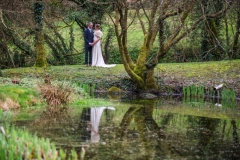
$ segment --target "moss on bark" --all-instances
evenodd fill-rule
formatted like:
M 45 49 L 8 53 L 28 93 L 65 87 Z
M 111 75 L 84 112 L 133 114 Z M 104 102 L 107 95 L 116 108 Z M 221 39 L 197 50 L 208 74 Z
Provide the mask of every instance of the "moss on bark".
M 35 67 L 40 67 L 45 68 L 47 67 L 46 52 L 44 45 L 44 34 L 42 32 L 38 32 L 36 36 L 36 56 Z

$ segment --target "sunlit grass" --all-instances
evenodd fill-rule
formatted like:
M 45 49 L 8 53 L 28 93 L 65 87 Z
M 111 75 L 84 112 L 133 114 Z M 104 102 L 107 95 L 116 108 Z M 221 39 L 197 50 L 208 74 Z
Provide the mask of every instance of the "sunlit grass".
M 81 108 L 86 107 L 96 107 L 107 106 L 111 106 L 115 105 L 114 102 L 115 101 L 108 101 L 104 99 L 94 98 L 83 98 L 76 100 L 70 104 L 70 106 L 75 107 Z
M 4 86 L 0 86 L 0 100 L 3 102 L 7 100 L 7 98 L 11 99 L 14 103 L 20 103 L 18 104 L 22 107 L 26 107 L 33 106 L 40 104 L 39 100 L 37 100 L 41 97 L 39 95 L 34 89 L 30 88 L 23 87 L 15 85 L 8 85 Z M 11 107 L 10 105 L 9 107 Z
M 204 78 L 212 78 L 218 75 L 222 75 L 227 74 L 231 78 L 240 78 L 240 74 L 235 74 L 239 72 L 240 64 L 240 60 L 228 60 L 224 61 L 220 61 L 200 62 L 176 63 L 161 63 L 156 67 L 156 71 L 165 72 L 166 76 L 171 74 L 180 77 L 186 77 L 187 74 L 189 78 L 194 77 L 199 77 L 199 79 Z M 20 68 L 10 69 L 6 69 L 2 70 L 4 77 L 13 77 L 17 74 L 20 78 L 32 76 L 37 76 L 42 73 L 48 73 L 51 78 L 54 79 L 58 78 L 62 79 L 66 79 L 73 78 L 76 76 L 92 76 L 101 75 L 101 77 L 112 75 L 121 74 L 126 74 L 123 64 L 117 64 L 117 66 L 112 68 L 90 67 L 86 67 L 82 65 L 52 66 L 48 68 L 40 73 L 33 67 Z
M 160 69 L 162 72 L 166 72 L 166 74 L 170 74 L 175 76 L 179 78 L 183 77 L 188 78 L 197 78 L 200 80 L 208 79 L 209 78 L 214 79 L 212 78 L 218 79 L 223 77 L 226 75 L 230 78 L 239 78 L 240 76 L 239 72 L 240 64 L 240 60 L 233 60 L 231 61 L 228 60 L 224 61 L 218 61 L 202 62 L 198 62 L 178 63 L 162 63 L 158 65 L 156 69 Z

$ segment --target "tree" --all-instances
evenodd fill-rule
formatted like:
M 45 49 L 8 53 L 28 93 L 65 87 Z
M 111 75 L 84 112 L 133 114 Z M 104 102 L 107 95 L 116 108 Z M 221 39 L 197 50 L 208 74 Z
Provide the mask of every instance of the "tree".
M 235 7 L 236 6 L 237 19 L 236 24 L 236 32 L 234 36 L 234 38 L 232 50 L 232 54 L 230 54 L 228 55 L 232 58 L 236 58 L 237 56 L 237 52 L 239 49 L 238 44 L 240 32 L 240 1 L 236 0 L 238 1 L 235 1 L 236 3 Z
M 87 26 L 88 21 L 92 21 L 93 23 L 100 24 L 103 22 L 104 18 L 104 10 L 110 9 L 109 8 L 109 1 L 112 1 L 110 0 L 102 0 L 99 2 L 100 1 L 84 0 L 66 0 L 69 2 L 73 3 L 77 6 L 75 10 L 71 10 L 67 17 L 76 21 L 80 28 L 84 31 L 84 30 Z
M 27 37 L 25 33 L 27 29 L 24 30 L 24 35 L 22 31 L 23 31 L 22 27 L 25 26 L 31 27 L 31 23 L 30 23 L 32 19 L 29 17 L 32 17 L 28 9 L 28 3 L 23 3 L 16 0 L 12 0 L 14 1 L 1 1 L 0 4 L 0 45 L 2 49 L 0 49 L 0 62 L 2 66 L 2 68 L 15 67 L 16 67 L 13 60 L 13 55 L 14 55 L 13 51 L 16 47 L 23 51 L 21 52 L 29 56 L 33 57 L 34 52 L 33 51 L 30 44 L 28 44 L 26 40 L 21 38 L 21 36 L 22 36 L 26 38 Z
M 34 4 L 34 16 L 36 27 L 35 26 L 36 38 L 36 42 L 35 46 L 36 52 L 36 57 L 35 66 L 37 67 L 41 67 L 46 68 L 47 66 L 46 51 L 44 45 L 44 41 L 43 24 L 43 19 L 44 3 L 43 4 L 42 0 L 36 0 L 36 2 Z
M 220 30 L 221 28 L 220 21 L 222 17 L 218 16 L 220 17 L 213 18 L 209 18 L 204 21 L 202 27 L 202 47 L 201 45 L 202 53 L 202 58 L 205 60 L 218 60 L 224 58 L 222 57 L 223 53 L 223 50 L 221 46 L 220 37 Z M 199 10 L 205 14 L 210 14 L 213 12 L 220 11 L 222 8 L 222 0 L 218 0 L 213 2 L 205 0 L 202 0 L 202 4 L 203 4 Z
M 189 23 L 188 19 L 195 14 L 195 10 L 196 6 L 201 5 L 201 1 L 193 0 L 164 1 L 158 0 L 149 1 L 145 0 L 131 0 L 133 1 L 125 0 L 117 0 L 113 3 L 115 8 L 114 15 L 108 13 L 114 25 L 120 53 L 124 67 L 129 76 L 137 83 L 138 89 L 143 90 L 159 90 L 155 80 L 154 75 L 154 69 L 160 61 L 169 51 L 172 47 L 185 37 L 197 27 L 201 21 L 208 19 L 217 17 L 225 12 L 229 4 L 225 2 L 222 10 L 208 14 L 207 15 L 204 11 L 201 16 L 195 18 L 194 23 Z M 134 18 L 137 17 L 139 22 L 142 27 L 142 31 L 144 35 L 144 39 L 136 62 L 135 64 L 132 59 L 128 50 L 128 43 L 127 39 L 128 35 L 128 29 L 131 24 L 135 19 L 129 21 L 129 13 L 130 5 L 134 6 L 135 14 Z M 157 35 L 159 39 L 158 46 L 158 50 L 154 53 L 152 53 L 153 45 L 157 38 Z M 167 23 L 170 27 L 170 33 L 166 27 Z

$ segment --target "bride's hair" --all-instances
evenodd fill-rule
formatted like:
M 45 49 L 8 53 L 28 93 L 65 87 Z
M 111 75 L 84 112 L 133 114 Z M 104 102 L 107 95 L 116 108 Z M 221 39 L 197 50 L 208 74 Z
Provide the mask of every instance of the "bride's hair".
M 100 29 L 100 24 L 96 24 L 95 27 L 99 29 Z

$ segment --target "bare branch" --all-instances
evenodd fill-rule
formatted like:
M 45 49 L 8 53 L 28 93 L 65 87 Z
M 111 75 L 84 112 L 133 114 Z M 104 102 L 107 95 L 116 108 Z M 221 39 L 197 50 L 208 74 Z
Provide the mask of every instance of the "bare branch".
M 200 22 L 207 18 L 214 18 L 221 15 L 226 12 L 226 10 L 231 6 L 229 5 L 227 6 L 222 10 L 218 12 L 213 14 L 209 14 L 203 15 L 197 19 L 193 25 L 192 26 L 192 27 L 183 32 L 180 36 L 175 39 L 172 39 L 172 41 L 168 40 L 168 42 L 166 44 L 165 49 L 168 50 L 169 50 L 170 47 L 178 42 L 188 34 L 195 29 Z
M 1 21 L 6 28 L 8 28 L 4 22 L 3 16 L 2 9 L 0 9 L 0 17 Z
M 150 21 L 145 9 L 141 0 L 140 1 L 140 3 L 142 7 L 144 14 L 148 21 L 149 22 Z
M 139 12 L 139 9 L 136 5 L 136 13 L 140 22 L 140 24 L 142 28 L 144 35 L 146 34 L 146 30 L 143 22 Z M 148 17 L 147 18 L 148 20 Z

